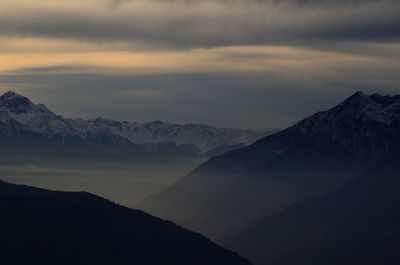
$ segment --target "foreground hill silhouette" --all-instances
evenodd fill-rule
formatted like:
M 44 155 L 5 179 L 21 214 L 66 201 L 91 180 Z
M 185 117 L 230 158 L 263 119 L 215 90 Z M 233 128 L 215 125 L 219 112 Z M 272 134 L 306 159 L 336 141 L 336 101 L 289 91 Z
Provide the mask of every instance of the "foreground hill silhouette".
M 396 152 L 381 161 L 363 173 L 354 181 L 336 190 L 321 196 L 291 206 L 278 215 L 257 222 L 242 231 L 227 244 L 234 249 L 239 250 L 256 264 L 265 265 L 271 264 L 278 265 L 377 265 L 385 265 L 400 264 L 400 212 L 397 208 L 400 204 L 400 152 Z
M 400 96 L 367 95 L 362 92 L 358 92 L 329 110 L 319 112 L 282 131 L 266 137 L 247 147 L 213 158 L 162 192 L 140 203 L 137 207 L 157 216 L 168 219 L 202 233 L 221 243 L 234 232 L 260 218 L 274 215 L 295 202 L 314 197 L 335 189 L 351 181 L 361 172 L 373 164 L 380 158 L 400 147 Z
M 191 232 L 172 223 L 151 216 L 143 212 L 121 206 L 99 197 L 83 192 L 77 193 L 52 191 L 30 187 L 10 184 L 0 181 L 0 232 L 1 236 L 0 245 L 1 250 L 0 263 L 10 265 L 18 264 L 67 265 L 95 264 L 120 265 L 125 264 L 158 265 L 250 265 L 250 263 L 236 254 L 218 246 L 199 234 Z

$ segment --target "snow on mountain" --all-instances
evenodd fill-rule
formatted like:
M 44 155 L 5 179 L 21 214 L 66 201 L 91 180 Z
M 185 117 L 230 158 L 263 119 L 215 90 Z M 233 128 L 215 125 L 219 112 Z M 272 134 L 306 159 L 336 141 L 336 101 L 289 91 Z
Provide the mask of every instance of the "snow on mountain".
M 0 132 L 4 131 L 3 135 L 10 137 L 15 136 L 10 128 L 6 128 L 8 123 L 18 124 L 18 130 L 28 131 L 39 134 L 49 139 L 58 139 L 63 145 L 65 139 L 72 138 L 85 142 L 90 143 L 106 140 L 110 143 L 125 146 L 134 144 L 149 147 L 168 144 L 177 146 L 192 145 L 196 147 L 201 154 L 223 145 L 230 146 L 243 146 L 248 145 L 269 134 L 264 132 L 256 132 L 251 130 L 220 128 L 210 126 L 203 124 L 187 124 L 181 125 L 157 121 L 147 123 L 125 122 L 121 122 L 100 118 L 89 120 L 64 118 L 63 116 L 55 114 L 44 105 L 32 103 L 28 98 L 10 91 L 0 97 Z
M 218 128 L 202 124 L 187 124 L 181 125 L 157 121 L 146 123 L 115 122 L 115 121 L 100 118 L 87 121 L 88 130 L 109 130 L 127 139 L 136 144 L 154 144 L 169 143 L 177 145 L 183 145 L 192 144 L 204 152 L 222 145 L 248 145 L 266 134 L 255 132 L 251 130 L 230 129 L 224 128 Z
M 27 98 L 10 91 L 0 97 L 0 122 L 10 121 L 17 122 L 22 126 L 24 130 L 28 130 L 40 134 L 45 137 L 51 139 L 57 136 L 76 136 L 84 140 L 85 139 L 85 133 L 79 128 L 78 124 L 71 119 L 66 119 L 61 116 L 55 114 L 48 109 L 45 105 L 41 104 L 35 105 Z
M 362 92 L 357 92 L 347 99 L 338 105 L 328 110 L 319 112 L 299 122 L 293 126 L 285 130 L 281 131 L 279 135 L 290 135 L 291 143 L 312 141 L 314 144 L 314 148 L 319 148 L 329 145 L 354 153 L 354 156 L 361 161 L 373 163 L 379 156 L 390 151 L 390 145 L 394 143 L 399 144 L 399 140 L 398 133 L 400 129 L 400 96 L 384 96 L 377 94 L 367 95 Z
M 138 206 L 141 209 L 166 219 L 172 220 L 221 242 L 236 230 L 260 218 L 266 218 L 282 210 L 290 204 L 313 197 L 334 189 L 354 179 L 358 174 L 386 155 L 400 149 L 400 96 L 366 95 L 362 92 L 358 92 L 331 109 L 319 112 L 300 121 L 294 125 L 262 139 L 251 145 L 212 158 L 161 192 L 141 202 Z M 208 222 L 209 216 L 213 216 L 213 223 Z
M 312 131 L 329 130 L 341 122 L 347 122 L 350 120 L 357 122 L 375 122 L 389 125 L 393 122 L 400 121 L 400 96 L 382 96 L 378 94 L 374 94 L 369 96 L 359 91 L 337 106 L 327 111 L 320 112 L 314 115 L 312 119 L 308 119 L 298 124 L 305 135 L 307 133 L 312 133 Z

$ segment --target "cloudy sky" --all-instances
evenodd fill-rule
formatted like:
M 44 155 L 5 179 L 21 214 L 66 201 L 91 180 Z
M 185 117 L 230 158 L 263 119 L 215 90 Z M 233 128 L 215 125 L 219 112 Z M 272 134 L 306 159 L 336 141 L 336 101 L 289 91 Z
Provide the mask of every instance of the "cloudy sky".
M 368 93 L 400 94 L 400 1 L 396 0 L 88 0 L 0 0 L 0 92 L 11 90 L 24 94 L 36 102 L 46 103 L 52 110 L 64 116 L 90 118 L 98 116 L 120 120 L 141 121 L 162 120 L 181 123 L 207 123 L 226 127 L 282 128 L 311 113 L 329 107 L 358 90 L 363 90 Z

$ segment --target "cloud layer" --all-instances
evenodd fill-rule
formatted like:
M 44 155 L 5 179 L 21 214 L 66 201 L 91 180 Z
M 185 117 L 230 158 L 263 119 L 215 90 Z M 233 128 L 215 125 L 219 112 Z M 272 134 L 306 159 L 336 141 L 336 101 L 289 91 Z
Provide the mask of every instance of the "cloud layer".
M 357 90 L 385 93 L 400 93 L 400 80 L 397 73 L 400 68 L 400 1 L 396 0 L 86 0 L 40 0 L 0 0 L 0 92 L 11 89 L 26 94 L 36 100 L 47 103 L 58 112 L 71 116 L 95 117 L 100 115 L 108 118 L 144 121 L 162 119 L 177 122 L 203 122 L 232 127 L 274 128 L 287 126 L 306 115 L 329 106 Z
M 158 49 L 200 48 L 221 46 L 244 45 L 317 45 L 322 42 L 328 42 L 333 46 L 335 42 L 368 41 L 398 41 L 400 32 L 397 28 L 400 23 L 400 2 L 392 0 L 347 1 L 319 0 L 285 0 L 281 1 L 233 0 L 203 0 L 199 1 L 167 0 L 152 0 L 118 1 L 92 0 L 83 2 L 78 0 L 44 1 L 28 0 L 23 3 L 8 0 L 2 0 L 2 8 L 0 12 L 0 34 L 9 36 L 26 37 L 57 38 L 94 42 L 125 42 L 133 47 Z

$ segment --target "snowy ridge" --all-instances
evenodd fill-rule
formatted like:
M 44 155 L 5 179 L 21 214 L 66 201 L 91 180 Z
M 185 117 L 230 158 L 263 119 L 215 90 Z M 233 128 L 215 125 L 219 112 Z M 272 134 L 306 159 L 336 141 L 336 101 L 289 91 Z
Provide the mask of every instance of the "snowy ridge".
M 378 94 L 367 95 L 362 92 L 357 92 L 337 106 L 326 111 L 319 112 L 310 117 L 303 120 L 298 123 L 292 128 L 300 131 L 303 135 L 307 135 L 330 131 L 345 123 L 352 123 L 353 125 L 348 129 L 353 130 L 360 126 L 373 123 L 377 124 L 390 126 L 400 121 L 400 96 L 382 96 Z
M 369 96 L 361 92 L 357 92 L 339 105 L 327 111 L 320 112 L 314 115 L 316 121 L 329 120 L 330 124 L 324 124 L 322 125 L 328 129 L 335 125 L 335 124 L 349 119 L 356 120 L 360 122 L 374 122 L 387 124 L 389 125 L 393 122 L 400 120 L 400 96 L 382 96 L 378 94 L 374 94 Z M 321 127 L 320 124 L 313 126 L 315 127 Z
M 79 139 L 80 141 L 90 143 L 102 140 L 106 140 L 110 143 L 121 146 L 138 145 L 154 148 L 154 146 L 170 144 L 178 146 L 185 145 L 192 145 L 196 147 L 201 154 L 223 145 L 231 146 L 236 145 L 246 146 L 269 134 L 264 132 L 256 132 L 251 130 L 220 128 L 210 126 L 203 124 L 188 124 L 180 125 L 158 121 L 146 123 L 122 122 L 100 118 L 89 120 L 64 118 L 63 116 L 55 114 L 43 104 L 35 104 L 25 97 L 10 91 L 4 94 L 0 98 L 0 122 L 2 135 L 9 137 L 15 136 L 19 130 L 39 134 L 48 139 L 55 139 L 64 144 L 66 139 L 70 138 Z M 19 125 L 13 130 L 6 128 L 11 123 Z
M 282 148 L 274 152 L 281 155 L 291 151 L 291 148 L 302 146 L 302 148 L 313 148 L 316 153 L 328 147 L 331 154 L 334 150 L 347 150 L 346 155 L 352 154 L 356 159 L 360 160 L 373 162 L 382 155 L 388 152 L 393 148 L 400 145 L 400 96 L 384 96 L 377 94 L 367 95 L 362 92 L 357 92 L 338 105 L 328 110 L 319 112 L 272 136 L 260 141 L 262 142 L 271 141 L 280 137 L 286 141 Z
M 218 128 L 202 124 L 188 124 L 180 125 L 158 121 L 146 123 L 138 123 L 116 122 L 99 118 L 87 121 L 88 130 L 109 130 L 127 139 L 136 144 L 151 144 L 170 143 L 180 145 L 193 144 L 203 152 L 210 150 L 224 144 L 227 145 L 234 145 L 238 144 L 247 145 L 265 135 L 249 130 Z

